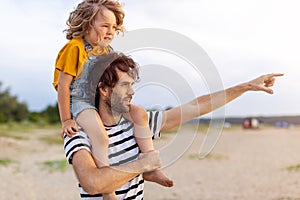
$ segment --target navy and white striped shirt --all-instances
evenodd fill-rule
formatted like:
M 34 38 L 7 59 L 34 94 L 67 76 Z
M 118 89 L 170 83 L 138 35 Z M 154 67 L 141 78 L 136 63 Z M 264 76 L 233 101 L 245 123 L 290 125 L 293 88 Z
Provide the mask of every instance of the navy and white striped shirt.
M 129 121 L 122 119 L 118 124 L 114 126 L 106 127 L 107 132 L 109 137 L 109 146 L 108 150 L 109 156 L 109 161 L 111 166 L 116 166 L 128 163 L 138 159 L 139 149 L 134 137 L 133 128 L 133 124 Z M 69 163 L 72 164 L 72 157 L 74 153 L 80 150 L 85 149 L 91 153 L 91 146 L 90 141 L 87 135 L 81 129 L 76 135 L 71 138 L 65 136 L 64 142 L 64 146 L 66 157 Z M 144 181 L 142 175 L 138 175 L 138 176 L 128 182 L 120 188 L 115 191 L 118 198 L 123 200 L 136 199 L 143 199 L 143 195 Z M 151 130 L 153 134 L 153 138 L 157 138 L 160 137 L 160 131 L 162 123 L 162 112 L 156 111 L 148 111 L 149 121 L 149 125 Z M 79 184 L 79 187 L 81 198 L 85 200 L 102 200 L 102 194 L 91 195 L 85 192 Z

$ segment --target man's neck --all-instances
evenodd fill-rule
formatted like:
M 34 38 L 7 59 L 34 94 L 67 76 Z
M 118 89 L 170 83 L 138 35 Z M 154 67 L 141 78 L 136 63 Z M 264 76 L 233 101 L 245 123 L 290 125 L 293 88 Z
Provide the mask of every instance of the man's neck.
M 101 118 L 103 124 L 107 126 L 112 126 L 118 124 L 122 116 L 121 114 L 117 113 L 113 113 L 111 109 L 112 108 L 110 108 L 105 104 L 101 104 L 99 107 L 99 114 Z

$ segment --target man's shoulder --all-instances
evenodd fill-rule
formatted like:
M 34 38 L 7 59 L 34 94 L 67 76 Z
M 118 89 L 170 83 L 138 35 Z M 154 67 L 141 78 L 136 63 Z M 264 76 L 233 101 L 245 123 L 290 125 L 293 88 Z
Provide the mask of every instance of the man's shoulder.
M 79 131 L 73 136 L 71 138 L 65 135 L 64 138 L 64 148 L 66 157 L 69 163 L 72 164 L 72 157 L 74 153 L 80 150 L 84 150 L 83 149 L 88 151 L 91 152 L 91 146 L 90 141 L 86 133 L 80 128 L 79 127 Z

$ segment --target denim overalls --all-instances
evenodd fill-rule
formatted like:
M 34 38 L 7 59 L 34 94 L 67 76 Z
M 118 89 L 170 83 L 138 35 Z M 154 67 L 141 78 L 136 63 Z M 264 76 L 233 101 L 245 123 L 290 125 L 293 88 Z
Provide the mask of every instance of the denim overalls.
M 90 68 L 95 65 L 91 65 L 97 60 L 97 57 L 92 55 L 88 55 L 88 59 L 84 66 L 80 76 L 78 79 L 73 80 L 70 86 L 70 108 L 72 116 L 73 119 L 77 119 L 76 118 L 81 111 L 88 109 L 92 109 L 97 110 L 95 106 L 95 94 L 97 86 L 95 83 L 92 85 L 89 77 L 89 73 L 91 70 Z M 88 52 L 92 50 L 92 46 L 84 40 L 84 43 L 86 52 Z M 99 77 L 98 81 L 101 78 Z

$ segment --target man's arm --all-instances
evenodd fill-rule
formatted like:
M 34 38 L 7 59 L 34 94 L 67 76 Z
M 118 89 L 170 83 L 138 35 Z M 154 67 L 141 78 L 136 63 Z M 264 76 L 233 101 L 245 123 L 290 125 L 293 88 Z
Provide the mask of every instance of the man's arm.
M 264 75 L 257 78 L 248 82 L 240 84 L 236 86 L 229 88 L 225 90 L 201 96 L 187 103 L 173 108 L 169 110 L 163 112 L 162 121 L 162 125 L 161 132 L 171 129 L 180 125 L 181 124 L 208 113 L 218 108 L 219 108 L 235 99 L 243 94 L 248 91 L 263 91 L 273 95 L 273 91 L 269 87 L 273 86 L 275 81 L 275 77 L 282 76 L 284 74 L 267 74 L 269 75 Z
M 89 194 L 110 193 L 114 192 L 117 189 L 133 178 L 142 173 L 154 170 L 160 167 L 161 163 L 158 152 L 154 151 L 144 154 L 140 154 L 139 159 L 130 163 L 121 166 L 117 166 L 113 167 L 109 166 L 101 168 L 97 168 L 92 156 L 88 150 L 82 149 L 73 154 L 72 163 L 75 172 L 82 188 Z

